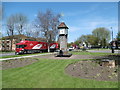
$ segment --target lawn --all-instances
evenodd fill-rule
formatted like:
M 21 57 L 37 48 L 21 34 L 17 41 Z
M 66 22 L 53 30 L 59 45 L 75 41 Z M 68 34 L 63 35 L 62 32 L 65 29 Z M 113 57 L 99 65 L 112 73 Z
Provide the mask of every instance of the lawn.
M 68 75 L 64 72 L 65 67 L 70 64 L 81 60 L 59 60 L 43 59 L 39 59 L 39 61 L 30 65 L 24 67 L 16 68 L 13 69 L 3 70 L 2 75 L 2 84 L 3 88 L 118 88 L 118 82 L 106 81 L 101 81 L 91 80 L 83 79 L 72 77 Z M 81 54 L 78 52 L 74 53 L 73 51 L 72 53 L 77 54 Z M 86 53 L 88 53 L 87 51 Z M 98 53 L 97 55 L 99 55 Z M 31 57 L 30 59 L 32 59 Z M 85 52 L 84 53 L 85 55 Z
M 0 53 L 11 53 L 16 51 L 0 51 Z

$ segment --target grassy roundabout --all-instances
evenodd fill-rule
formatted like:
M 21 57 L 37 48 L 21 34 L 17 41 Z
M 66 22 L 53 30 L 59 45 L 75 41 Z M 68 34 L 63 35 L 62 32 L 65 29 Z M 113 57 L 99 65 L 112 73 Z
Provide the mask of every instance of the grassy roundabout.
M 40 57 L 38 61 L 34 63 L 23 67 L 7 69 L 2 71 L 2 84 L 3 88 L 117 88 L 118 86 L 118 82 L 114 81 L 98 81 L 94 80 L 82 79 L 74 77 L 68 76 L 70 75 L 65 74 L 65 70 L 64 72 L 65 67 L 72 63 L 79 61 L 81 60 L 79 59 L 75 59 L 69 60 L 71 59 L 64 60 L 46 59 L 42 59 Z M 71 52 L 75 54 L 77 53 L 75 52 Z M 78 54 L 80 53 L 78 52 L 77 52 Z M 100 53 L 96 54 L 99 55 L 99 54 Z M 32 59 L 34 58 L 29 58 Z

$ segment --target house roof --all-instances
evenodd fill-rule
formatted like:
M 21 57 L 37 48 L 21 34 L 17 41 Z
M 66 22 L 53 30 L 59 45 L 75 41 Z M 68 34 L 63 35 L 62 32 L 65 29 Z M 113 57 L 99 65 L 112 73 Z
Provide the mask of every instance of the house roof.
M 10 39 L 12 37 L 14 39 L 23 38 L 27 38 L 27 36 L 20 34 L 22 35 L 15 35 L 2 37 L 1 39 Z
M 9 40 L 12 36 L 13 38 L 14 39 L 18 39 L 16 40 L 23 39 L 30 39 L 36 41 L 34 40 L 41 41 L 45 41 L 47 39 L 43 38 L 38 38 L 30 37 L 20 34 L 22 35 L 19 35 L 7 36 L 0 38 L 1 41 L 1 39 L 4 40 Z
M 68 28 L 64 22 L 61 22 L 59 26 L 58 25 L 58 29 L 63 28 L 68 29 Z

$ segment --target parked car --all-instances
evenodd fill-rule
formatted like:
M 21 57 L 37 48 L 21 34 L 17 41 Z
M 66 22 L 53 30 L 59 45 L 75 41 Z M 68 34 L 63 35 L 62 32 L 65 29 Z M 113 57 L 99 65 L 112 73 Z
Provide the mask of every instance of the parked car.
M 74 50 L 74 47 L 69 47 L 69 51 L 70 51 Z

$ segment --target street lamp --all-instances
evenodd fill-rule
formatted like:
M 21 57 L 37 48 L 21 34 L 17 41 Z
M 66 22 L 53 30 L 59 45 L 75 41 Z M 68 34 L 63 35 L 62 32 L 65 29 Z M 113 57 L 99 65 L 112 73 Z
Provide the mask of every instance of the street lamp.
M 112 42 L 113 40 L 113 30 L 111 26 L 112 36 Z
M 114 53 L 113 42 L 113 30 L 111 26 L 112 34 L 112 45 L 111 50 L 112 48 L 112 53 Z

